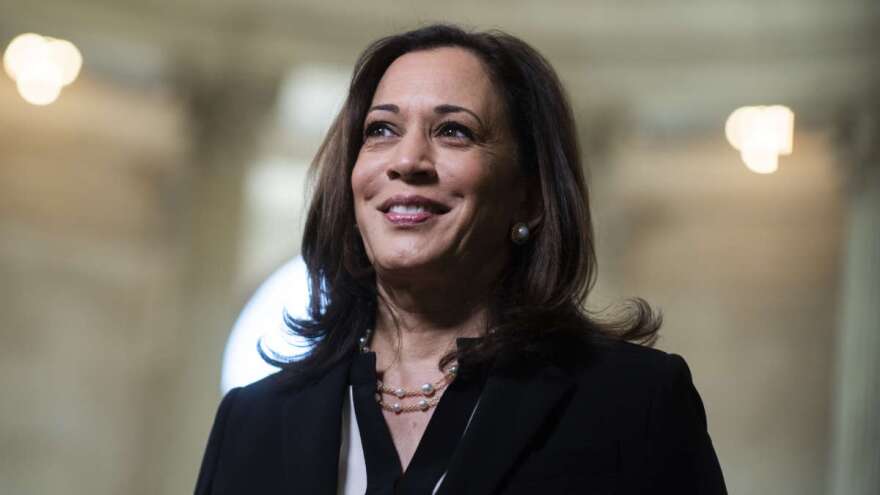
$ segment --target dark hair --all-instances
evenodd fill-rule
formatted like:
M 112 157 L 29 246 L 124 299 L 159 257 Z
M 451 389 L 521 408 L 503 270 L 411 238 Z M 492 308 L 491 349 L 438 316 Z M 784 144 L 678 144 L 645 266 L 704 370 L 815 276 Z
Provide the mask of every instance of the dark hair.
M 641 298 L 633 298 L 617 318 L 602 318 L 583 309 L 585 300 L 595 281 L 596 263 L 591 215 L 573 115 L 563 88 L 554 70 L 538 52 L 521 40 L 502 31 L 468 32 L 452 25 L 434 25 L 381 39 L 371 44 L 356 62 L 347 99 L 313 160 L 312 171 L 318 178 L 308 213 L 301 251 L 310 275 L 309 320 L 285 319 L 292 332 L 313 342 L 313 348 L 301 359 L 291 360 L 263 355 L 267 360 L 298 375 L 318 376 L 357 348 L 358 338 L 373 325 L 378 302 L 375 277 L 356 226 L 350 177 L 362 143 L 363 121 L 380 80 L 392 62 L 405 53 L 443 47 L 462 47 L 481 59 L 503 98 L 516 142 L 518 159 L 528 181 L 536 185 L 536 208 L 540 210 L 539 226 L 529 242 L 514 249 L 509 263 L 499 280 L 489 308 L 491 332 L 478 344 L 443 359 L 444 363 L 454 357 L 474 364 L 546 352 L 549 336 L 565 336 L 578 338 L 603 337 L 653 343 L 662 320 Z

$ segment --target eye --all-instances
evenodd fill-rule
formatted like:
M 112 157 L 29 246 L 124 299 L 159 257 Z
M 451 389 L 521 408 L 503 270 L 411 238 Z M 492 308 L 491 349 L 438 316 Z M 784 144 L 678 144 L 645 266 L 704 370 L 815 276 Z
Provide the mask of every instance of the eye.
M 444 122 L 439 127 L 437 131 L 437 136 L 445 138 L 450 138 L 456 140 L 473 140 L 475 134 L 467 126 L 454 122 Z
M 374 122 L 367 125 L 364 131 L 364 139 L 373 138 L 380 138 L 393 137 L 395 134 L 389 123 L 382 121 Z

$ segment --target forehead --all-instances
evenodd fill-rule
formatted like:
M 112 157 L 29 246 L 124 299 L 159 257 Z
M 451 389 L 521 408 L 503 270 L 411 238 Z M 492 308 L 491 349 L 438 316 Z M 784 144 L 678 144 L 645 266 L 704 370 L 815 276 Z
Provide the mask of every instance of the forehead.
M 457 47 L 444 47 L 434 49 L 407 53 L 396 59 L 389 67 L 381 79 L 373 98 L 373 104 L 393 103 L 403 105 L 423 103 L 427 105 L 452 104 L 464 106 L 480 113 L 488 113 L 497 110 L 498 96 L 490 77 L 482 61 L 473 53 L 465 49 Z

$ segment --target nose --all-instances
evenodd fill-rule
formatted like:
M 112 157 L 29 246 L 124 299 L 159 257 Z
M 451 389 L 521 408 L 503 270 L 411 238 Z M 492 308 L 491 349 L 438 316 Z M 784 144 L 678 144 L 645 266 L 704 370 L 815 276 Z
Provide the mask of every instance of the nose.
M 391 179 L 398 179 L 408 182 L 415 182 L 422 183 L 434 181 L 437 177 L 432 148 L 428 138 L 422 132 L 409 132 L 398 142 L 386 172 L 387 176 Z

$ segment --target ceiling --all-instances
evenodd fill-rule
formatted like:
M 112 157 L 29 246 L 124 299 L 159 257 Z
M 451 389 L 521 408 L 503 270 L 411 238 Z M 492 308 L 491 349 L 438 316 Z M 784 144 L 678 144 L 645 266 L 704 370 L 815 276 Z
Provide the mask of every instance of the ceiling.
M 29 2 L 0 0 L 0 42 L 6 43 L 19 32 L 32 31 L 74 40 L 85 53 L 87 70 L 132 86 L 164 83 L 183 66 L 219 74 L 237 73 L 256 77 L 274 77 L 298 62 L 322 60 L 349 66 L 369 40 L 433 21 L 450 21 L 481 29 L 499 28 L 518 35 L 545 53 L 561 74 L 580 111 L 619 111 L 641 130 L 657 133 L 677 133 L 718 127 L 733 108 L 745 104 L 782 103 L 794 108 L 802 125 L 824 126 L 842 111 L 880 94 L 880 42 L 880 2 L 865 0 L 728 0 L 606 0 L 541 2 L 488 0 L 479 3 L 457 0 L 434 2 L 375 0 L 365 3 L 327 0 L 47 0 Z

